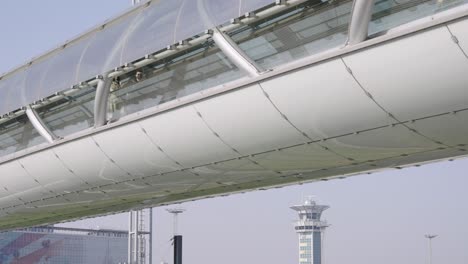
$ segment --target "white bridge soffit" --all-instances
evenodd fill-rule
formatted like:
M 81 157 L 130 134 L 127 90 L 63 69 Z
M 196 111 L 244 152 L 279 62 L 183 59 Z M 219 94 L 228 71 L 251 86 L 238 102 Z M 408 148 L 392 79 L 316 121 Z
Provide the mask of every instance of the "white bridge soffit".
M 207 89 L 159 107 L 150 108 L 98 129 L 93 128 L 63 140 L 54 141 L 55 134 L 47 130 L 40 131 L 54 144 L 39 145 L 14 154 L 0 163 L 0 229 L 4 230 L 107 214 L 131 209 L 207 198 L 252 190 L 260 190 L 300 183 L 339 178 L 391 168 L 398 169 L 430 162 L 467 156 L 468 138 L 468 56 L 468 18 L 461 16 L 414 32 L 379 42 L 389 36 L 382 34 L 368 41 L 373 45 L 345 43 L 337 48 L 336 55 L 317 60 L 328 51 L 261 72 L 264 61 L 246 58 L 237 64 L 251 63 L 253 76 Z M 213 4 L 216 26 L 225 22 L 225 17 L 238 17 L 240 12 L 261 7 L 270 1 L 205 1 Z M 150 16 L 150 6 L 138 8 L 119 19 L 130 19 L 144 31 L 150 26 L 143 19 Z M 198 1 L 160 1 L 167 14 L 176 3 L 178 12 L 198 9 L 193 4 Z M 39 122 L 32 124 L 39 129 L 45 125 L 31 107 L 24 109 Z M 183 38 L 176 34 L 194 34 L 176 25 L 171 40 Z M 95 103 L 101 114 L 97 121 L 105 123 L 105 103 Z M 27 74 L 19 70 L 0 84 Z M 237 9 L 229 11 L 227 3 L 235 3 Z M 422 21 L 437 21 L 437 17 L 427 16 Z M 97 79 L 103 88 L 107 80 Z M 187 16 L 196 16 L 197 12 L 187 12 Z M 126 47 L 120 47 L 121 54 L 125 54 Z M 103 91 L 100 101 L 107 97 Z M 221 12 L 238 12 L 225 15 Z

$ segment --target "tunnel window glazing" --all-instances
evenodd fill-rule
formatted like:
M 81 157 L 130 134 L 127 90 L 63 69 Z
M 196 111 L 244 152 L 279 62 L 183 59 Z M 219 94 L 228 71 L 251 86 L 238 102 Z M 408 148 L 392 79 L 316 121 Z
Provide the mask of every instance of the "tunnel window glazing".
M 309 6 L 302 7 L 281 15 L 274 19 L 258 24 L 254 24 L 244 27 L 239 30 L 230 33 L 241 49 L 251 58 L 265 68 L 271 68 L 327 50 L 345 44 L 352 5 L 352 1 L 343 0 L 330 2 L 315 1 L 311 2 Z
M 30 147 L 32 147 L 45 142 L 45 139 L 39 135 L 30 122 L 26 115 L 22 115 L 4 123 L 0 124 L 0 157 L 20 151 Z
M 94 109 L 95 87 L 90 87 L 81 90 L 77 93 L 71 96 L 67 96 L 56 102 L 48 105 L 37 110 L 43 121 L 54 134 L 60 137 L 64 137 L 71 134 L 84 130 L 93 126 L 94 124 Z
M 203 45 L 196 47 L 175 58 L 140 69 L 114 80 L 111 86 L 111 91 L 109 99 L 109 119 L 114 120 L 126 115 L 133 113 L 201 91 L 205 89 L 230 82 L 246 75 L 236 67 L 215 47 L 213 43 L 208 43 Z
M 468 0 L 403 0 L 399 1 L 393 0 L 376 0 L 375 3 L 371 22 L 369 25 L 369 33 L 370 35 L 386 31 L 390 29 L 412 21 L 438 13 L 463 4 L 467 4 Z

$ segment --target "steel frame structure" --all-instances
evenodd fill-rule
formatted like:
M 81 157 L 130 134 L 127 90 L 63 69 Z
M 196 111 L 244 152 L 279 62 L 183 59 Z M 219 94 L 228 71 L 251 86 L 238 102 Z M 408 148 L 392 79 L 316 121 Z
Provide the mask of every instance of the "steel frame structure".
M 54 135 L 42 120 L 39 115 L 33 113 L 34 108 L 35 109 L 57 101 L 69 95 L 72 95 L 81 89 L 91 86 L 96 86 L 96 95 L 94 104 L 95 120 L 95 128 L 103 126 L 107 124 L 107 104 L 111 80 L 128 72 L 145 66 L 156 61 L 160 60 L 184 51 L 192 46 L 203 42 L 210 38 L 212 38 L 226 56 L 238 67 L 244 71 L 253 78 L 260 76 L 265 70 L 251 59 L 237 45 L 225 32 L 235 30 L 243 25 L 247 25 L 307 2 L 307 0 L 285 0 L 279 1 L 272 7 L 257 13 L 248 13 L 244 18 L 238 19 L 232 19 L 232 23 L 220 28 L 216 27 L 206 31 L 206 34 L 188 41 L 183 41 L 169 46 L 165 51 L 152 54 L 146 55 L 144 59 L 124 65 L 101 75 L 87 82 L 82 82 L 74 86 L 69 90 L 62 92 L 41 100 L 32 105 L 14 112 L 9 113 L 0 117 L 0 124 L 25 113 L 38 131 L 49 143 L 53 143 L 61 138 Z M 374 0 L 354 0 L 349 30 L 349 39 L 346 45 L 351 46 L 361 43 L 366 39 Z M 133 0 L 131 4 L 136 5 L 141 1 Z

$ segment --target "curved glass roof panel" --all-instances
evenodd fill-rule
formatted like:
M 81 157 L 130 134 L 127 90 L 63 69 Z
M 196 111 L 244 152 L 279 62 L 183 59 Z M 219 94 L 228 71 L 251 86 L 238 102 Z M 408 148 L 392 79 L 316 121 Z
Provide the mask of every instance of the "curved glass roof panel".
M 25 101 L 18 101 L 19 107 L 24 106 L 40 99 L 41 99 L 39 91 L 42 89 L 44 76 L 50 64 L 51 60 L 49 58 L 34 62 L 32 65 L 27 68 L 26 72 L 25 85 L 24 87 Z M 18 100 L 13 98 L 12 98 L 14 100 Z
M 212 27 L 223 24 L 229 21 L 230 19 L 240 17 L 240 0 L 221 0 L 223 1 L 215 0 L 204 0 L 204 10 L 199 9 L 198 12 L 205 12 L 205 16 L 209 19 L 210 27 Z
M 25 70 L 19 70 L 19 71 L 1 80 L 0 85 L 0 113 L 3 114 L 14 110 L 22 107 L 23 106 L 20 102 L 23 97 L 24 88 Z
M 7 79 L 0 81 L 0 99 L 7 98 L 8 93 L 10 89 L 9 80 Z M 4 102 L 0 103 L 0 113 L 5 113 L 9 111 L 10 111 L 9 108 L 6 104 L 7 101 L 1 100 Z M 17 75 L 13 76 L 14 77 Z
M 174 35 L 174 39 L 177 41 L 183 40 L 191 37 L 196 34 L 202 33 L 206 29 L 213 27 L 205 23 L 203 17 L 199 11 L 200 6 L 204 7 L 203 1 L 189 0 L 184 0 L 181 7 L 179 17 L 176 24 Z
M 32 62 L 30 66 L 26 66 L 26 75 L 24 87 L 16 88 L 9 98 L 8 95 L 12 90 L 9 79 L 25 78 L 22 71 L 23 77 L 6 77 L 0 81 L 0 99 L 8 98 L 8 105 L 1 101 L 0 114 L 17 109 L 58 92 L 69 89 L 73 85 L 109 71 L 128 62 L 132 62 L 144 56 L 158 51 L 177 42 L 197 35 L 205 30 L 225 23 L 232 19 L 240 16 L 249 11 L 257 9 L 273 2 L 272 0 L 153 0 L 132 10 L 121 16 L 89 32 L 59 48 L 40 57 Z M 18 71 L 9 75 L 22 74 Z
M 75 79 L 79 62 L 90 41 L 90 37 L 72 44 L 61 52 L 56 54 L 53 58 L 50 59 L 50 64 L 47 70 L 44 74 L 42 86 L 38 91 L 39 98 L 43 98 L 67 89 L 78 82 Z
M 139 13 L 140 12 L 134 12 L 128 15 L 110 23 L 96 33 L 93 39 L 92 38 L 88 47 L 87 47 L 79 64 L 76 77 L 76 82 L 78 83 L 92 78 L 99 74 L 122 65 L 121 60 L 122 49 L 123 49 L 125 43 L 127 30 Z
M 142 57 L 147 54 L 160 50 L 175 42 L 174 37 L 175 27 L 177 19 L 180 13 L 179 11 L 183 2 L 182 0 L 172 0 L 170 1 L 162 1 L 157 4 L 152 4 L 145 9 L 134 21 L 128 31 L 128 38 L 123 53 L 123 59 L 124 63 L 133 61 Z
M 256 10 L 263 7 L 273 3 L 275 1 L 271 0 L 241 0 L 241 5 L 239 9 L 240 10 L 240 14 L 243 15 L 248 12 L 251 11 Z

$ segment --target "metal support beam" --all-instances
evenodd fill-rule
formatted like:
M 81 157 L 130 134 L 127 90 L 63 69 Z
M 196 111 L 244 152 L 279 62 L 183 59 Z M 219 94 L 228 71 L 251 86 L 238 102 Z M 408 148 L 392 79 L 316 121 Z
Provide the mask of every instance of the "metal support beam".
M 264 71 L 256 62 L 252 61 L 244 51 L 240 49 L 236 43 L 227 35 L 221 31 L 217 28 L 215 28 L 212 35 L 213 39 L 222 52 L 228 57 L 230 61 L 236 65 L 239 68 L 245 71 L 248 75 L 253 77 L 257 76 Z
M 94 128 L 100 127 L 106 124 L 107 120 L 108 103 L 108 99 L 109 95 L 111 82 L 109 78 L 100 76 L 97 76 L 97 86 L 95 99 L 94 104 Z
M 55 140 L 59 139 L 47 126 L 40 117 L 36 110 L 34 109 L 29 105 L 26 108 L 26 114 L 31 123 L 41 136 L 45 138 L 49 143 L 53 143 Z
M 354 0 L 353 5 L 351 16 L 351 20 L 349 26 L 348 38 L 347 45 L 352 45 L 360 43 L 366 40 L 368 36 L 368 30 L 369 24 L 371 20 L 374 3 L 375 0 Z

